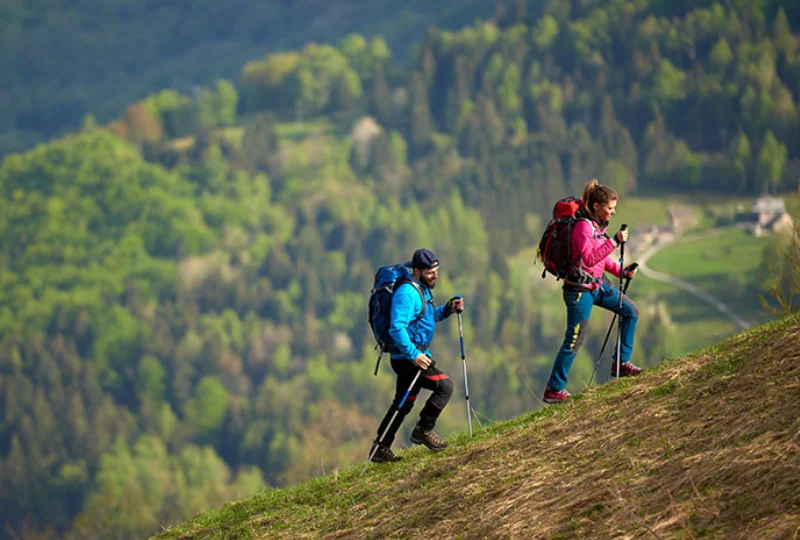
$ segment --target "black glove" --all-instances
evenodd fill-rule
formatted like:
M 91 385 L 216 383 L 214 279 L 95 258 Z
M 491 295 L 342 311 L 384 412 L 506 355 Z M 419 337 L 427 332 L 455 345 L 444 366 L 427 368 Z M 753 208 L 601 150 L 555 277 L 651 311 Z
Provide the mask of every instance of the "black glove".
M 460 296 L 456 296 L 448 300 L 448 301 L 445 306 L 446 315 L 450 316 L 449 315 L 456 311 L 453 308 L 453 302 L 461 298 Z M 463 309 L 459 311 L 457 311 L 459 313 L 463 311 Z
M 626 273 L 637 269 L 639 265 L 640 264 L 635 262 L 627 266 L 623 269 L 623 272 Z

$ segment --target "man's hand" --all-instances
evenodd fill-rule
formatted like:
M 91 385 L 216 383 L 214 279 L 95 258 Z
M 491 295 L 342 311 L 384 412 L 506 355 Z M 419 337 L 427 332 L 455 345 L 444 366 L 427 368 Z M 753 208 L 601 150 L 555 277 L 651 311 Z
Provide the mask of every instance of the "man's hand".
M 423 370 L 428 368 L 431 364 L 432 360 L 428 356 L 421 352 L 414 360 L 414 365 Z
M 464 311 L 465 307 L 464 306 L 464 299 L 460 297 L 452 297 L 448 302 L 450 312 L 460 313 Z
M 623 273 L 624 277 L 625 277 L 629 279 L 633 279 L 635 276 L 637 272 L 637 268 L 626 268 Z

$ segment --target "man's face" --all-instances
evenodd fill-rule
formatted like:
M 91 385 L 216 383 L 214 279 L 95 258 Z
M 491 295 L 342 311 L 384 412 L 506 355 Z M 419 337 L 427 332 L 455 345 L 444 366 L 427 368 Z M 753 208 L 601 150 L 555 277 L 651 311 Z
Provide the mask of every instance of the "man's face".
M 434 289 L 436 281 L 438 278 L 438 266 L 432 269 L 426 269 L 422 270 L 418 269 L 414 269 L 414 274 L 417 275 L 419 281 L 431 289 Z

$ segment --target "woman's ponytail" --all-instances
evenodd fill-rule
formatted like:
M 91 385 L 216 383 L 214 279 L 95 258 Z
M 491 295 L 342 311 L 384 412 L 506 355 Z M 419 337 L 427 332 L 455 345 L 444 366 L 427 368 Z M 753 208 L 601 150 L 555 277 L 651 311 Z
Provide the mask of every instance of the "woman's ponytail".
M 585 210 L 592 214 L 594 213 L 594 207 L 595 203 L 602 205 L 618 199 L 617 193 L 610 187 L 600 184 L 597 179 L 592 179 L 585 186 L 583 194 L 583 205 Z

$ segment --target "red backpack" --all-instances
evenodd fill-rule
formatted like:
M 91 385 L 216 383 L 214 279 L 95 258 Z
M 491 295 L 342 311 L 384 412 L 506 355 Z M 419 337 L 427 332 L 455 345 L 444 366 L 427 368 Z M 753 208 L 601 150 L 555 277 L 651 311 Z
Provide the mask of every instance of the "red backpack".
M 538 246 L 538 258 L 543 262 L 545 269 L 542 274 L 543 279 L 548 271 L 558 279 L 565 279 L 574 264 L 571 246 L 571 233 L 574 225 L 577 220 L 576 213 L 581 206 L 582 200 L 573 196 L 569 196 L 556 202 L 553 209 L 553 215 L 544 232 Z

